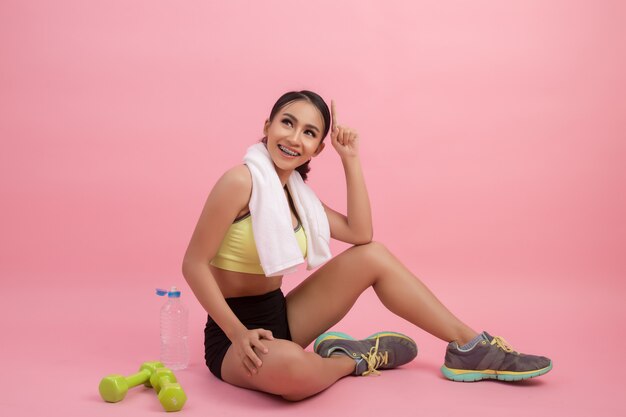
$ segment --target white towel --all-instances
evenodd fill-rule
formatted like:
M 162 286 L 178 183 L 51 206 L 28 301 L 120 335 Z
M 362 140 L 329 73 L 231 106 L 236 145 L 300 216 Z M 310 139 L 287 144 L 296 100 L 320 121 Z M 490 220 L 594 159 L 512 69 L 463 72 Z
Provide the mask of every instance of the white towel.
M 258 143 L 248 148 L 244 161 L 251 173 L 253 185 L 249 206 L 252 220 L 253 233 L 262 268 L 268 277 L 296 272 L 298 265 L 305 262 L 296 239 L 292 224 L 289 205 L 275 168 L 265 144 Z M 295 169 L 288 179 L 287 188 L 291 195 L 298 215 L 305 230 L 307 239 L 307 269 L 312 269 L 322 264 L 331 258 L 329 243 L 330 239 L 330 230 L 327 217 L 321 202 L 312 189 L 305 184 L 300 174 Z

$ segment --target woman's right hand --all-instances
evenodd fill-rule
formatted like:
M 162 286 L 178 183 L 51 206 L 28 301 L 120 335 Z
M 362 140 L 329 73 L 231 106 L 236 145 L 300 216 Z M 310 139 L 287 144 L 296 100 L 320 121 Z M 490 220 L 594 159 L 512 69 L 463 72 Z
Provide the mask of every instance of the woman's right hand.
M 258 372 L 258 368 L 262 366 L 262 362 L 254 349 L 255 348 L 262 353 L 267 354 L 269 350 L 261 341 L 261 339 L 274 340 L 273 336 L 271 331 L 263 329 L 254 329 L 250 330 L 247 329 L 237 334 L 231 341 L 235 350 L 235 352 L 240 359 L 249 377 Z

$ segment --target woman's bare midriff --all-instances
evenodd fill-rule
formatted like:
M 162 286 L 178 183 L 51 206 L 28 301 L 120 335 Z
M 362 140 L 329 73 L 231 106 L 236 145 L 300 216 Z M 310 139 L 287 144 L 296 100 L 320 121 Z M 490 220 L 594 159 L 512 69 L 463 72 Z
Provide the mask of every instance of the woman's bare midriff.
M 282 283 L 282 276 L 270 277 L 259 274 L 251 274 L 224 270 L 210 265 L 210 269 L 224 297 L 226 298 L 261 295 L 280 288 Z

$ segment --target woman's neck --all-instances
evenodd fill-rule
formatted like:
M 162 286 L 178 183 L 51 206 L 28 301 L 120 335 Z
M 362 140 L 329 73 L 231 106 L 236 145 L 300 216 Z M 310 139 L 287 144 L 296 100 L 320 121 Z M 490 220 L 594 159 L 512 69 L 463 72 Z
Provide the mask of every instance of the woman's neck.
M 294 171 L 292 170 L 287 171 L 281 170 L 275 167 L 276 171 L 280 181 L 283 188 L 285 187 L 291 174 Z

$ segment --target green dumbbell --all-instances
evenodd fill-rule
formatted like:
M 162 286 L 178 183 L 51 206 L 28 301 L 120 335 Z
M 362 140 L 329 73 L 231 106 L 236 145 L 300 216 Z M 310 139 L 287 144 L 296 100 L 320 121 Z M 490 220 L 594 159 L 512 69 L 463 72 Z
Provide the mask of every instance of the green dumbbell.
M 160 402 L 166 411 L 178 411 L 182 409 L 187 399 L 186 395 L 182 389 L 176 378 L 171 370 L 167 368 L 159 368 L 150 376 L 150 383 L 157 393 Z
M 126 377 L 116 374 L 108 375 L 101 380 L 99 387 L 99 391 L 102 398 L 107 402 L 118 402 L 123 400 L 129 388 L 132 388 L 141 384 L 145 384 L 149 387 L 151 377 L 158 369 L 163 368 L 163 364 L 160 362 L 146 362 L 141 365 L 138 373 Z

